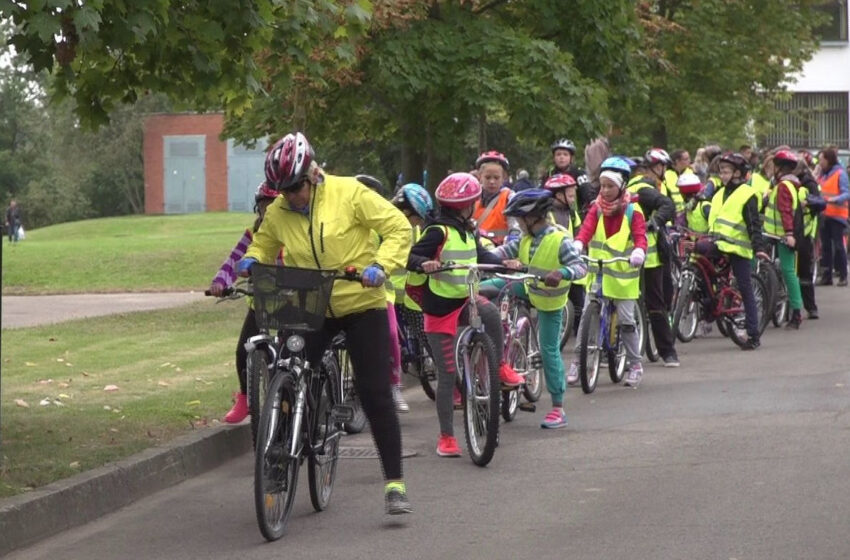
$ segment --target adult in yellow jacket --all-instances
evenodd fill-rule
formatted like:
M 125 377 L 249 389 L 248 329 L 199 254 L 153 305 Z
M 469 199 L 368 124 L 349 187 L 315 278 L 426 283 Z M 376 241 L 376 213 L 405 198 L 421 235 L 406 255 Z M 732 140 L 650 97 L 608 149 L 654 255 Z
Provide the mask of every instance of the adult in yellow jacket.
M 363 282 L 338 281 L 334 285 L 326 320 L 321 330 L 306 334 L 306 357 L 312 364 L 318 364 L 325 349 L 339 331 L 344 331 L 355 376 L 355 387 L 371 426 L 386 480 L 385 490 L 386 510 L 389 514 L 409 513 L 411 509 L 402 477 L 400 428 L 390 388 L 390 354 L 386 294 L 383 283 L 392 271 L 404 267 L 411 244 L 411 228 L 404 215 L 388 201 L 352 177 L 340 177 L 326 174 L 315 164 L 313 150 L 303 133 L 285 135 L 267 154 L 265 169 L 267 181 L 283 193 L 267 210 L 264 220 L 239 266 L 240 275 L 248 275 L 254 262 L 271 264 L 281 247 L 285 247 L 287 266 L 343 272 L 350 265 L 362 272 Z M 382 237 L 379 247 L 372 241 L 373 230 Z

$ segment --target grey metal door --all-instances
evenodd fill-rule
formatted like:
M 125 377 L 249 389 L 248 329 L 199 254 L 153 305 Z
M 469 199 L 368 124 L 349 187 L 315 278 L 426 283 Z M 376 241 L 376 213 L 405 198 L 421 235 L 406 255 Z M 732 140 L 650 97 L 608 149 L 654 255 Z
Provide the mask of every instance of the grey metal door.
M 205 165 L 205 135 L 200 135 L 164 136 L 164 213 L 183 213 L 202 212 L 206 210 Z
M 231 139 L 227 142 L 228 158 L 228 207 L 230 211 L 252 211 L 254 203 L 254 194 L 258 185 L 264 180 L 264 169 L 265 151 L 267 144 L 265 140 L 259 140 L 255 148 L 249 149 Z

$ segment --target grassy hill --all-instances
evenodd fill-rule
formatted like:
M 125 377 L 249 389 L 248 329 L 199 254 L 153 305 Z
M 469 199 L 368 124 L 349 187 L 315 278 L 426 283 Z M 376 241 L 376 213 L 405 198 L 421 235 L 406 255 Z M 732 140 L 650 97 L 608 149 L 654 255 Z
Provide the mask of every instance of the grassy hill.
M 27 232 L 26 240 L 12 246 L 3 239 L 2 269 L 4 294 L 29 294 L 179 290 L 204 289 L 247 227 L 253 223 L 253 215 L 246 213 L 201 213 L 184 215 L 154 216 L 133 216 L 90 220 L 55 225 Z

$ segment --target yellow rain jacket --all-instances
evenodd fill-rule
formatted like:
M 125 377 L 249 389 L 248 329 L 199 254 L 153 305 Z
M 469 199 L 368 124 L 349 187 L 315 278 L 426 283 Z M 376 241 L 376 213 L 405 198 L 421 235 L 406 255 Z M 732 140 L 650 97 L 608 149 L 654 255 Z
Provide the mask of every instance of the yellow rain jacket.
M 283 196 L 277 198 L 268 208 L 261 226 L 244 256 L 265 264 L 273 264 L 281 247 L 285 248 L 287 266 L 316 269 L 337 270 L 341 274 L 347 266 L 354 266 L 360 274 L 368 266 L 376 263 L 382 266 L 388 278 L 394 270 L 405 267 L 412 241 L 411 228 L 407 218 L 388 201 L 352 177 L 343 177 L 324 174 L 322 182 L 313 188 L 309 210 L 306 215 L 291 209 Z M 339 280 L 334 285 L 328 315 L 338 317 L 371 309 L 386 309 L 386 287 L 365 288 L 358 282 Z M 373 229 L 383 239 L 379 247 L 375 244 L 372 235 Z

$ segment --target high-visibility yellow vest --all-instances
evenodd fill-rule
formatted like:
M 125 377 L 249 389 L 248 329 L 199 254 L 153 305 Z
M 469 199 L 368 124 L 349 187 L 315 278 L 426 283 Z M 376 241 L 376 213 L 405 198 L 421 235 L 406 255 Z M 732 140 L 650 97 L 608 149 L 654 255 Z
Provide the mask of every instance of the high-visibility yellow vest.
M 777 207 L 776 200 L 778 194 L 778 190 L 784 186 L 790 191 L 792 198 L 792 216 L 796 213 L 799 205 L 798 192 L 796 186 L 789 181 L 782 181 L 776 187 L 771 190 L 765 210 L 764 232 L 779 236 L 785 235 L 781 214 Z
M 656 268 L 662 266 L 661 260 L 657 248 L 657 238 L 658 232 L 651 232 L 647 231 L 646 234 L 648 245 L 646 260 L 644 264 L 644 268 Z M 639 175 L 630 180 L 627 188 L 628 192 L 637 195 L 641 189 L 648 188 L 654 188 L 652 184 L 648 183 L 643 175 Z M 646 217 L 648 221 L 652 215 Z
M 566 225 L 558 223 L 555 217 L 554 212 L 550 211 L 548 218 L 549 223 L 563 229 L 568 235 L 570 239 L 574 238 L 576 233 L 580 228 L 582 221 L 577 209 L 572 208 L 570 218 Z M 572 284 L 583 286 L 588 286 L 589 284 L 587 274 L 582 279 L 571 281 Z
M 709 229 L 708 222 L 704 212 L 704 207 L 709 202 L 702 200 L 691 200 L 686 206 L 686 213 L 687 227 L 691 230 L 698 233 L 708 233 Z
M 442 227 L 446 238 L 441 251 L 437 257 L 443 263 L 451 261 L 457 264 L 473 264 L 477 262 L 477 250 L 474 236 L 470 232 L 466 236 L 465 242 L 456 228 L 444 226 L 430 226 L 426 231 L 432 227 Z M 428 282 L 430 291 L 441 297 L 452 299 L 461 299 L 467 297 L 466 277 L 468 272 L 463 269 L 444 271 L 430 275 Z
M 407 270 L 402 268 L 392 272 L 389 277 L 389 282 L 394 292 L 394 302 L 403 302 L 405 306 L 413 310 L 421 311 L 421 308 L 405 293 L 405 286 L 410 283 L 408 278 L 412 275 L 416 275 L 422 279 L 417 285 L 423 285 L 427 277 L 421 273 L 408 272 Z M 419 226 L 413 226 L 412 231 L 412 239 L 414 244 L 418 241 L 421 236 L 421 231 Z M 421 279 L 417 278 L 417 282 Z
M 743 212 L 746 204 L 751 197 L 756 196 L 754 189 L 746 184 L 741 184 L 724 202 L 725 187 L 720 188 L 712 198 L 709 220 L 709 233 L 717 236 L 717 246 L 720 251 L 740 256 L 749 259 L 753 258 L 753 247 L 746 226 L 743 220 Z
M 560 246 L 568 234 L 562 230 L 556 230 L 545 235 L 538 246 L 533 256 L 530 257 L 530 250 L 533 238 L 531 235 L 526 235 L 520 240 L 518 258 L 527 267 L 530 274 L 544 276 L 550 272 L 561 268 L 559 257 Z M 531 303 L 535 308 L 545 311 L 552 311 L 564 308 L 566 304 L 570 285 L 570 280 L 563 280 L 555 287 L 549 287 L 541 282 L 533 281 L 526 286 Z
M 803 232 L 804 236 L 809 237 L 813 240 L 816 238 L 817 232 L 817 215 L 811 212 L 807 208 L 803 212 Z M 801 186 L 798 191 L 798 199 L 801 201 L 806 200 L 809 194 L 808 188 L 804 186 Z
M 749 183 L 755 191 L 758 198 L 758 206 L 759 212 L 763 212 L 765 196 L 771 189 L 771 182 L 760 172 L 753 172 L 750 178 Z
M 639 205 L 631 203 L 623 218 L 619 231 L 610 238 L 606 235 L 603 218 L 600 213 L 596 229 L 588 247 L 588 254 L 591 259 L 609 259 L 615 257 L 629 257 L 635 247 L 631 232 L 631 218 L 634 212 L 642 213 Z M 617 262 L 603 265 L 602 293 L 604 297 L 616 299 L 638 299 L 640 291 L 640 269 L 632 267 L 628 262 Z M 588 269 L 595 275 L 596 266 L 591 262 Z
M 667 169 L 664 176 L 664 180 L 662 184 L 666 191 L 661 192 L 672 199 L 677 213 L 684 211 L 685 203 L 677 184 L 679 175 L 674 169 Z M 684 171 L 687 172 L 691 169 L 689 168 Z

